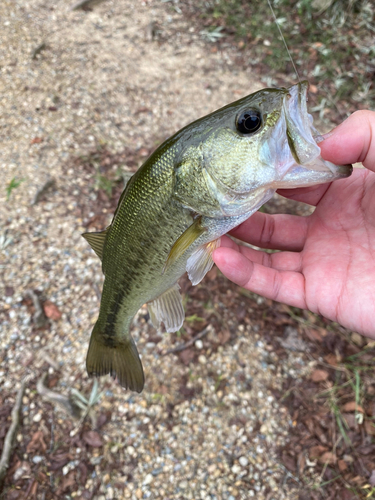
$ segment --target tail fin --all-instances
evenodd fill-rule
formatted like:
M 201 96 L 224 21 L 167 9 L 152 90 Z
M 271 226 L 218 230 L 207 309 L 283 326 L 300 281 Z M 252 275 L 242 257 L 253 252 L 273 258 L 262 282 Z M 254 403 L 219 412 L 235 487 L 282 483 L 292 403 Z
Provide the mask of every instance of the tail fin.
M 113 345 L 106 345 L 97 324 L 96 324 L 92 332 L 86 360 L 86 367 L 89 376 L 101 376 L 109 373 L 113 378 L 117 378 L 121 386 L 139 393 L 143 390 L 144 384 L 144 375 L 142 366 L 134 340 L 130 337 L 123 343 L 118 342 Z

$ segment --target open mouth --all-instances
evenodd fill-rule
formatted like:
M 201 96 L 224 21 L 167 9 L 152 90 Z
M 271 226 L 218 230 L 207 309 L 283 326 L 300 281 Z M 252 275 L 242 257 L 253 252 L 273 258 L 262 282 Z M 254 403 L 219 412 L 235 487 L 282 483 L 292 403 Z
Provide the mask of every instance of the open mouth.
M 292 86 L 288 89 L 289 93 L 284 97 L 284 114 L 286 122 L 288 146 L 296 164 L 292 169 L 296 174 L 296 168 L 301 175 L 303 169 L 311 172 L 311 183 L 328 181 L 349 176 L 352 171 L 352 165 L 336 165 L 323 159 L 320 155 L 320 149 L 317 143 L 321 137 L 313 126 L 313 119 L 307 110 L 307 98 L 308 82 L 304 81 Z

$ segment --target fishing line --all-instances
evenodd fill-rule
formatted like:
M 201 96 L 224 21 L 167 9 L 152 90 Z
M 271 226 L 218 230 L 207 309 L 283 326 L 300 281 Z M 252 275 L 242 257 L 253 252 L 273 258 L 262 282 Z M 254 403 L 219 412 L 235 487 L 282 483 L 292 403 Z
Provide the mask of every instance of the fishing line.
M 281 30 L 280 26 L 278 22 L 273 8 L 271 4 L 270 0 L 267 0 L 269 6 L 273 16 L 275 22 L 281 37 L 284 44 L 289 57 L 297 77 L 298 80 L 300 84 L 301 82 L 301 81 L 296 67 L 294 63 L 293 59 L 289 50 L 285 39 Z

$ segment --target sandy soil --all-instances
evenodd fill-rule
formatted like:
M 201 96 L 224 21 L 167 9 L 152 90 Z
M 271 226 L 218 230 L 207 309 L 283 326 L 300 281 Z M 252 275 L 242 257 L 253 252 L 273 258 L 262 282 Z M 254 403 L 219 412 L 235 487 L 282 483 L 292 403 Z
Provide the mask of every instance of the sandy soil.
M 262 319 L 254 312 L 251 320 L 239 322 L 236 310 L 229 315 L 224 311 L 229 299 L 244 311 L 245 298 L 228 288 L 224 279 L 211 274 L 211 294 L 222 293 L 210 307 L 223 320 L 189 350 L 191 357 L 163 356 L 171 343 L 177 345 L 180 339 L 163 334 L 156 337 L 143 309 L 135 321 L 133 335 L 142 354 L 147 380 L 144 392 L 139 396 L 122 391 L 110 378 L 99 382 L 104 393 L 96 408 L 98 415 L 108 415 L 99 430 L 89 430 L 89 423 L 83 424 L 79 439 L 68 435 L 78 422 L 39 396 L 35 386 L 42 373 L 47 371 L 56 391 L 67 394 L 72 387 L 87 395 L 92 385 L 85 372 L 84 362 L 90 331 L 97 317 L 102 279 L 99 262 L 80 235 L 98 212 L 109 222 L 111 210 L 98 203 L 95 172 L 84 168 L 85 155 L 100 147 L 112 152 L 132 151 L 137 158 L 189 122 L 262 86 L 252 79 L 252 69 L 238 69 L 235 64 L 235 48 L 216 49 L 182 18 L 176 2 L 116 0 L 103 2 L 86 11 L 70 11 L 67 1 L 1 1 L 0 6 L 0 77 L 0 163 L 3 177 L 0 190 L 1 296 L 0 394 L 2 405 L 11 407 L 22 377 L 30 375 L 22 411 L 24 416 L 6 485 L 9 498 L 24 498 L 29 487 L 35 498 L 116 498 L 275 499 L 294 498 L 275 449 L 285 441 L 291 423 L 274 395 L 287 377 L 297 377 L 306 369 L 297 352 L 281 359 L 258 333 Z M 41 302 L 50 318 L 46 325 L 37 324 L 32 296 Z M 30 445 L 39 430 L 48 447 Z M 130 168 L 126 156 L 112 170 Z M 7 189 L 12 181 L 22 181 L 7 198 Z M 199 296 L 186 295 L 186 303 L 191 305 Z M 66 459 L 53 462 L 59 449 Z M 262 299 L 251 297 L 252 305 L 263 304 Z M 55 183 L 41 192 L 51 178 Z M 252 315 L 248 309 L 241 317 Z M 194 334 L 199 331 L 196 320 Z

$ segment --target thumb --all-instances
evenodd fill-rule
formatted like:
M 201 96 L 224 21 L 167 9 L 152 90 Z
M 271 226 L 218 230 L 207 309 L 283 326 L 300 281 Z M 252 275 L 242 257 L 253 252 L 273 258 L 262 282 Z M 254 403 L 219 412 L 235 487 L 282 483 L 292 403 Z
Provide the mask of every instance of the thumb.
M 341 124 L 325 136 L 325 140 L 319 143 L 323 158 L 337 164 L 344 164 L 362 162 L 365 167 L 375 172 L 375 111 L 361 110 L 354 113 Z

